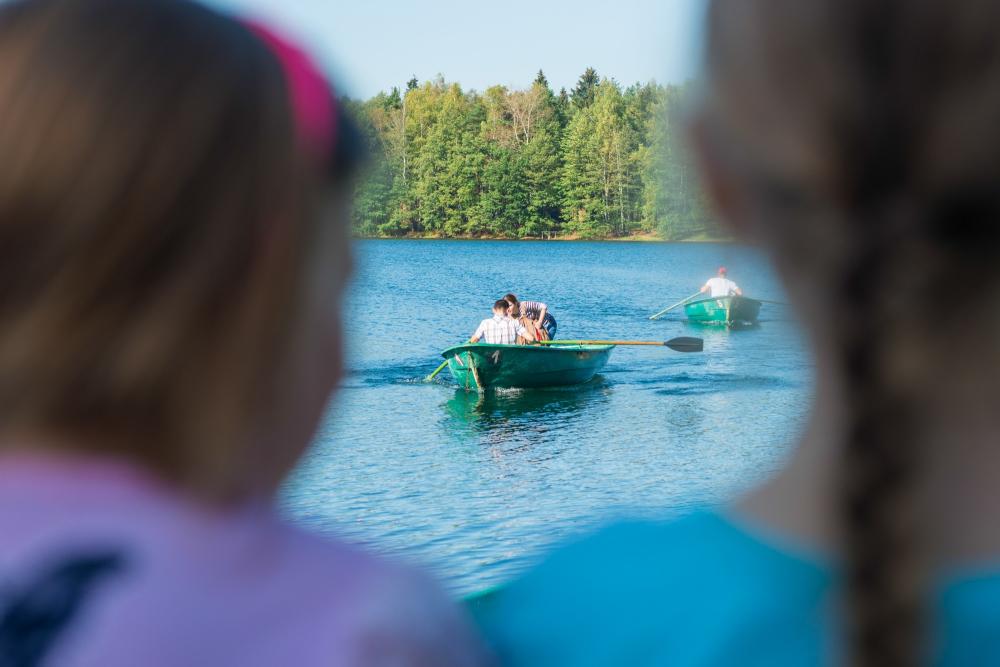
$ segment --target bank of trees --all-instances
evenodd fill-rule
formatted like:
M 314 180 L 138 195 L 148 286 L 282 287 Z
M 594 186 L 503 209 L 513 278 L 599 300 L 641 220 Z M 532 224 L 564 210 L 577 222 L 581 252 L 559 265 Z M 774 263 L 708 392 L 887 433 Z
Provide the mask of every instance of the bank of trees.
M 519 91 L 496 85 L 479 94 L 439 78 L 422 84 L 412 79 L 403 91 L 395 88 L 363 102 L 347 101 L 370 144 L 374 160 L 356 195 L 355 232 L 369 236 L 435 235 L 453 237 L 548 238 L 562 236 L 605 238 L 647 233 L 677 240 L 714 232 L 694 179 L 692 166 L 677 137 L 686 87 L 652 84 L 623 87 L 588 68 L 572 91 L 553 91 L 541 70 L 530 87 Z

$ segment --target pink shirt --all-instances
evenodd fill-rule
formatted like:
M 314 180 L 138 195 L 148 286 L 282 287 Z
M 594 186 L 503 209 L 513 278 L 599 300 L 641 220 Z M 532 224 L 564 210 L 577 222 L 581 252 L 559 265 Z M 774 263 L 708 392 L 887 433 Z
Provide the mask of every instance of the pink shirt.
M 457 609 L 429 582 L 406 569 L 382 561 L 346 544 L 324 540 L 282 522 L 268 506 L 221 512 L 190 504 L 157 482 L 125 465 L 36 458 L 28 459 L 0 458 L 0 657 L 16 657 L 12 664 L 46 664 L 74 667 L 268 665 L 407 665 L 448 666 L 483 664 L 479 646 Z

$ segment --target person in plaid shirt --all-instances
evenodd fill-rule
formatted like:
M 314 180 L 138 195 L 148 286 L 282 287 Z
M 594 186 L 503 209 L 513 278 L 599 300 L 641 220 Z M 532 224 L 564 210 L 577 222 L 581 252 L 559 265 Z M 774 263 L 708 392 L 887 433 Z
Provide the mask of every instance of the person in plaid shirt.
M 508 303 L 504 300 L 497 300 L 493 306 L 493 317 L 482 321 L 470 340 L 473 344 L 482 341 L 489 344 L 504 344 L 511 345 L 516 344 L 519 336 L 528 342 L 534 342 L 534 336 L 521 323 L 507 316 Z

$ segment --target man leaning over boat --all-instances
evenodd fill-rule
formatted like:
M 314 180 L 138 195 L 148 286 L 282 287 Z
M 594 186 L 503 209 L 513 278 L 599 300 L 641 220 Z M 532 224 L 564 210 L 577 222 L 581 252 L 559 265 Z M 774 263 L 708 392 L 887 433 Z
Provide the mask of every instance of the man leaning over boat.
M 519 322 L 508 316 L 508 302 L 504 300 L 497 300 L 493 306 L 493 317 L 482 321 L 469 341 L 476 344 L 481 341 L 490 344 L 516 345 L 519 337 L 529 343 L 535 342 L 535 338 L 531 332 Z

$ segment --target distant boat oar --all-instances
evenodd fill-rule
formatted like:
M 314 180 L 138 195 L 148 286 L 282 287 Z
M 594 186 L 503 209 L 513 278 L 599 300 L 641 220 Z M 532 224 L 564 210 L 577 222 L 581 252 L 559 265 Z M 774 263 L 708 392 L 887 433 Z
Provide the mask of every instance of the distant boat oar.
M 612 345 L 621 346 L 625 345 L 642 346 L 665 346 L 678 352 L 698 352 L 703 351 L 704 344 L 702 338 L 688 337 L 678 337 L 665 341 L 638 341 L 616 340 L 561 340 L 537 341 L 538 344 L 547 345 L 557 344 L 570 345 Z
M 783 302 L 771 300 L 761 299 L 754 299 L 762 303 L 772 304 L 776 305 L 785 306 L 789 306 L 790 304 Z
M 701 294 L 701 290 L 684 299 L 649 317 L 649 319 L 653 320 L 657 319 L 668 312 L 680 306 L 685 304 Z

